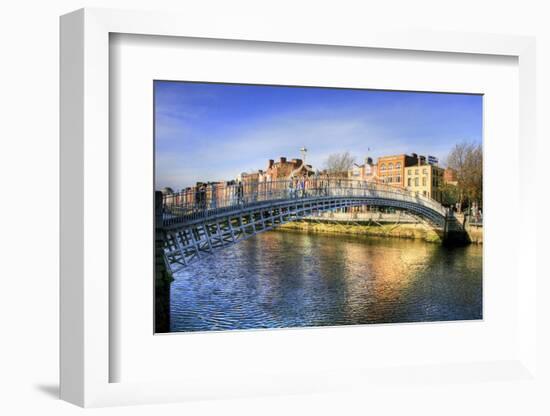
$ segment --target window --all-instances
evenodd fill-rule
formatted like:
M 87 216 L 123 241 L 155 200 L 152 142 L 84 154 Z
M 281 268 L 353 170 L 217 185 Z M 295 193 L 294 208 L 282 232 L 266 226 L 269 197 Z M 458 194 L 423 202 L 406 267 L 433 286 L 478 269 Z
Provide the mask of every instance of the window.
M 388 183 L 392 183 L 393 182 L 393 178 L 391 177 L 392 176 L 388 177 Z
M 389 170 L 392 170 L 393 168 L 393 163 L 390 163 L 388 167 Z
M 415 186 L 419 186 L 419 179 L 417 176 L 415 179 Z
M 398 176 L 395 178 L 395 182 L 400 183 L 401 182 L 401 178 L 402 177 Z
M 425 167 L 423 170 L 423 174 L 426 175 L 427 175 L 427 170 Z
M 397 169 L 401 169 L 401 164 L 399 161 L 397 164 L 396 162 L 395 168 Z
M 427 195 L 426 191 L 423 191 L 423 196 L 427 196 L 426 193 Z
M 426 177 L 422 177 L 422 186 L 426 186 L 427 182 L 427 178 Z
M 408 178 L 407 182 L 407 186 L 409 186 L 410 188 L 411 184 L 411 179 L 413 178 Z
M 382 164 L 380 169 L 382 170 L 380 171 L 385 171 L 386 169 L 386 165 L 384 164 Z
M 415 175 L 418 175 L 419 174 L 419 170 L 417 169 L 415 169 Z
M 412 174 L 412 170 L 409 169 L 407 172 L 408 175 L 410 176 Z

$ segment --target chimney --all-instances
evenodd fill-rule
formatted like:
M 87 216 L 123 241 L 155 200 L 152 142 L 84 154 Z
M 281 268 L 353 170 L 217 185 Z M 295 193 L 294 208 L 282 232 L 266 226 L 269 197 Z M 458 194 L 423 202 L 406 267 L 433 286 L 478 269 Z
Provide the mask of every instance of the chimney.
M 281 164 L 286 163 L 286 157 L 280 157 L 280 162 Z
M 269 159 L 268 164 L 268 169 L 273 167 L 274 161 L 273 159 Z

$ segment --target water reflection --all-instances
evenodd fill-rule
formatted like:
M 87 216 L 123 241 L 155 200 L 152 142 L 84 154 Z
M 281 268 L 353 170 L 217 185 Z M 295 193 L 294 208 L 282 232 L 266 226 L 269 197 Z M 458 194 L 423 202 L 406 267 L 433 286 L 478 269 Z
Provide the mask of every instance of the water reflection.
M 191 331 L 360 324 L 371 323 L 479 319 L 482 315 L 482 266 L 481 247 L 475 246 L 449 249 L 436 244 L 392 239 L 374 239 L 366 237 L 279 232 L 263 233 L 224 250 L 180 272 L 172 285 L 171 298 L 171 331 Z

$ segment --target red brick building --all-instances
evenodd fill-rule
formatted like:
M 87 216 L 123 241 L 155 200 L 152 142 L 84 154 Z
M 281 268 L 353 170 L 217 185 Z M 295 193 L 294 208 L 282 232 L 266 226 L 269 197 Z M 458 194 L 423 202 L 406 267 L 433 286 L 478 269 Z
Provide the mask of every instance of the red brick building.
M 417 165 L 426 163 L 424 156 L 419 156 L 413 153 L 412 155 L 400 154 L 402 155 L 387 156 L 379 157 L 377 165 L 377 175 L 381 182 L 394 186 L 405 187 L 405 167 Z
M 293 159 L 288 162 L 286 157 L 281 157 L 276 163 L 272 158 L 268 162 L 268 166 L 265 175 L 267 181 L 284 180 L 288 179 L 292 176 L 309 176 L 314 174 L 311 165 L 303 165 L 302 159 Z
M 455 170 L 451 168 L 446 168 L 443 175 L 443 180 L 445 184 L 457 185 L 458 183 L 456 170 Z

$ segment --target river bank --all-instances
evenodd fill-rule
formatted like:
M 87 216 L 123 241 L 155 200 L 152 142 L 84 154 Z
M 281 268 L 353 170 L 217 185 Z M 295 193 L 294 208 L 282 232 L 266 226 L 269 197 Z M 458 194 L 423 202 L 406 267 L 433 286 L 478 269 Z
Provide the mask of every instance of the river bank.
M 471 226 L 467 225 L 466 228 L 466 232 L 467 232 L 470 239 L 471 243 L 476 244 L 483 244 L 483 227 Z
M 421 223 L 409 224 L 411 223 L 393 224 L 387 223 L 377 224 L 373 223 L 369 224 L 359 224 L 340 222 L 321 222 L 305 220 L 303 221 L 295 221 L 281 225 L 277 229 L 281 231 L 299 231 L 311 233 L 339 234 L 348 235 L 361 235 L 377 237 L 408 239 L 420 240 L 432 243 L 442 243 L 441 235 L 431 228 Z M 466 230 L 472 244 L 483 244 L 483 229 L 480 227 L 467 227 Z
M 361 225 L 341 222 L 335 223 L 308 221 L 295 221 L 281 225 L 277 229 L 283 231 L 302 231 L 310 233 L 342 234 L 347 235 L 362 235 L 380 237 L 385 237 L 407 239 L 417 239 L 433 243 L 441 243 L 441 237 L 432 229 L 420 223 L 414 224 L 379 224 Z

